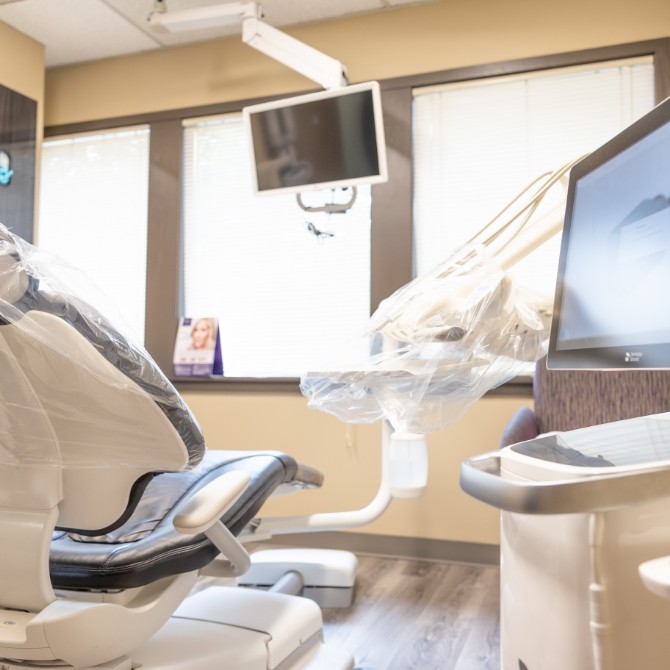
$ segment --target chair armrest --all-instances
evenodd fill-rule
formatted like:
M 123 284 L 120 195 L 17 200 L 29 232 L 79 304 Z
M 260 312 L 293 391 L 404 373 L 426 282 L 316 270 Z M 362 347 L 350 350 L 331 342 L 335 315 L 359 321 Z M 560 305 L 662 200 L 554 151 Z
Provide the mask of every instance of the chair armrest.
M 223 474 L 199 490 L 191 497 L 187 499 L 177 507 L 173 523 L 178 532 L 189 535 L 203 533 L 209 530 L 238 499 L 250 481 L 249 473 L 237 470 Z
M 317 469 L 300 462 L 296 462 L 296 471 L 292 481 L 282 484 L 275 489 L 273 493 L 274 496 L 280 496 L 293 493 L 298 490 L 309 489 L 316 489 L 322 486 L 324 479 L 323 474 Z
M 646 588 L 650 591 L 666 599 L 670 598 L 670 556 L 665 556 L 658 558 L 649 560 L 640 564 L 638 569 L 641 578 Z
M 234 470 L 218 477 L 180 504 L 177 508 L 173 523 L 177 531 L 187 535 L 204 534 L 227 560 L 230 565 L 226 575 L 231 577 L 243 574 L 250 568 L 250 557 L 248 553 L 235 537 L 220 520 L 223 515 L 240 497 L 250 481 L 250 476 L 246 471 Z

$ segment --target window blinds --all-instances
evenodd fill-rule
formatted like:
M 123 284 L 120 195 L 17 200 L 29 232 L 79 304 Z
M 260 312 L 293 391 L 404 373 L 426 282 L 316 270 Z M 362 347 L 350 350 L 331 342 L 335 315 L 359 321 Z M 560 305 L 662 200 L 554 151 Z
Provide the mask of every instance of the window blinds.
M 127 330 L 138 343 L 144 340 L 146 271 L 149 146 L 149 130 L 145 126 L 49 139 L 42 144 L 39 221 L 37 240 L 41 247 L 58 255 L 90 277 L 97 290 L 90 283 L 76 287 L 82 297 L 100 309 L 100 296 L 109 302 L 103 311 Z
M 355 204 L 346 214 L 308 214 L 299 207 L 294 195 L 281 194 L 257 196 L 252 191 L 251 158 L 240 114 L 186 122 L 184 134 L 183 291 L 183 314 L 187 316 L 211 316 L 219 319 L 224 371 L 226 377 L 296 377 L 309 370 L 318 369 L 344 348 L 349 357 L 356 354 L 350 348 L 351 339 L 361 332 L 369 316 L 370 292 L 370 187 L 359 188 Z M 302 195 L 306 205 L 317 205 L 332 200 L 347 201 L 349 193 L 317 192 Z
M 449 252 L 469 239 L 535 177 L 552 170 L 596 148 L 654 106 L 654 70 L 651 57 L 573 68 L 555 69 L 527 75 L 517 75 L 415 90 L 413 106 L 414 176 L 414 249 L 416 274 L 422 274 L 446 258 Z M 558 234 L 513 269 L 520 281 L 553 296 L 560 240 Z

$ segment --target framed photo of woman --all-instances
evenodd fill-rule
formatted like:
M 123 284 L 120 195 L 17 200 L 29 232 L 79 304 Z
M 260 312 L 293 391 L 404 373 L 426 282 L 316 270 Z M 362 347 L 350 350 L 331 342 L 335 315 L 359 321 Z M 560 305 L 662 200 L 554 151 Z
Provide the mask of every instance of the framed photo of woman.
M 176 336 L 173 363 L 175 377 L 206 377 L 223 375 L 223 366 L 218 324 L 218 319 L 210 317 L 181 317 Z

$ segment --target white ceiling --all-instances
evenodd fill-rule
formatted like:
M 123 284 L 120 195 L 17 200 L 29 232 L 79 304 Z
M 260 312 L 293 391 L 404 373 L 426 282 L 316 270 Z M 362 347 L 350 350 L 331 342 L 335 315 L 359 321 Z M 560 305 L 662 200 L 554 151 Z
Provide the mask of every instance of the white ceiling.
M 147 19 L 154 6 L 154 0 L 0 0 L 0 20 L 45 45 L 45 67 L 52 67 L 164 48 L 231 35 L 241 31 L 239 26 L 210 29 L 174 34 L 157 34 L 148 27 Z M 397 6 L 422 2 L 427 0 L 259 0 L 266 21 L 276 27 L 284 27 L 360 13 L 388 10 Z M 210 5 L 224 4 L 226 0 L 165 0 L 169 12 Z

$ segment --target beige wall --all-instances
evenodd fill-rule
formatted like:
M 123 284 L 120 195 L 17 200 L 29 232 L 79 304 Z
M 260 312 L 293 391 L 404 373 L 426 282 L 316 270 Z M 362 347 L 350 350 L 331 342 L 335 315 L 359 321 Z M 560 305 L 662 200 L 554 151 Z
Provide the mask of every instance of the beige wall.
M 351 81 L 379 79 L 457 67 L 670 36 L 670 2 L 666 0 L 563 0 L 559 2 L 528 0 L 445 0 L 350 19 L 300 27 L 290 31 L 296 37 L 341 60 L 348 68 Z M 46 86 L 46 124 L 52 125 L 198 105 L 314 88 L 313 84 L 233 39 L 48 71 Z M 304 399 L 296 395 L 264 395 L 217 393 L 186 393 L 186 398 L 203 425 L 209 445 L 214 448 L 282 449 L 324 470 L 328 481 L 323 489 L 277 500 L 271 507 L 273 512 L 294 513 L 348 509 L 363 506 L 373 497 L 378 482 L 379 426 L 350 426 L 306 408 Z M 364 531 L 402 536 L 490 543 L 498 541 L 498 514 L 458 491 L 458 467 L 465 457 L 496 448 L 498 437 L 507 419 L 522 404 L 529 404 L 529 398 L 494 398 L 481 400 L 448 429 L 429 437 L 431 472 L 427 495 L 416 501 L 395 501 L 387 514 Z
M 272 514 L 301 514 L 324 511 L 329 512 L 358 509 L 368 504 L 376 493 L 380 477 L 381 430 L 379 424 L 369 425 L 343 424 L 331 416 L 306 408 L 304 399 L 295 395 L 219 395 L 212 393 L 191 393 L 184 395 L 191 408 L 202 421 L 209 448 L 276 449 L 286 451 L 302 461 L 320 469 L 327 476 L 322 489 L 304 492 L 271 500 L 268 508 Z M 458 482 L 459 464 L 469 456 L 495 449 L 505 423 L 522 404 L 531 405 L 528 398 L 487 398 L 479 401 L 462 417 L 446 429 L 428 437 L 429 461 L 429 484 L 422 498 L 414 500 L 394 500 L 385 514 L 373 524 L 361 529 L 365 532 L 390 535 L 470 542 L 498 543 L 498 515 L 494 510 L 468 497 L 459 490 Z
M 44 89 L 44 47 L 0 21 L 0 83 L 9 88 L 38 102 L 39 109 L 43 109 Z
M 351 82 L 393 77 L 469 65 L 642 40 L 670 35 L 670 3 L 665 0 L 563 0 L 559 2 L 528 0 L 443 0 L 349 19 L 299 27 L 289 33 L 346 64 Z M 316 87 L 312 83 L 247 46 L 237 37 L 205 44 L 51 70 L 47 77 L 47 126 L 93 119 L 242 99 Z

